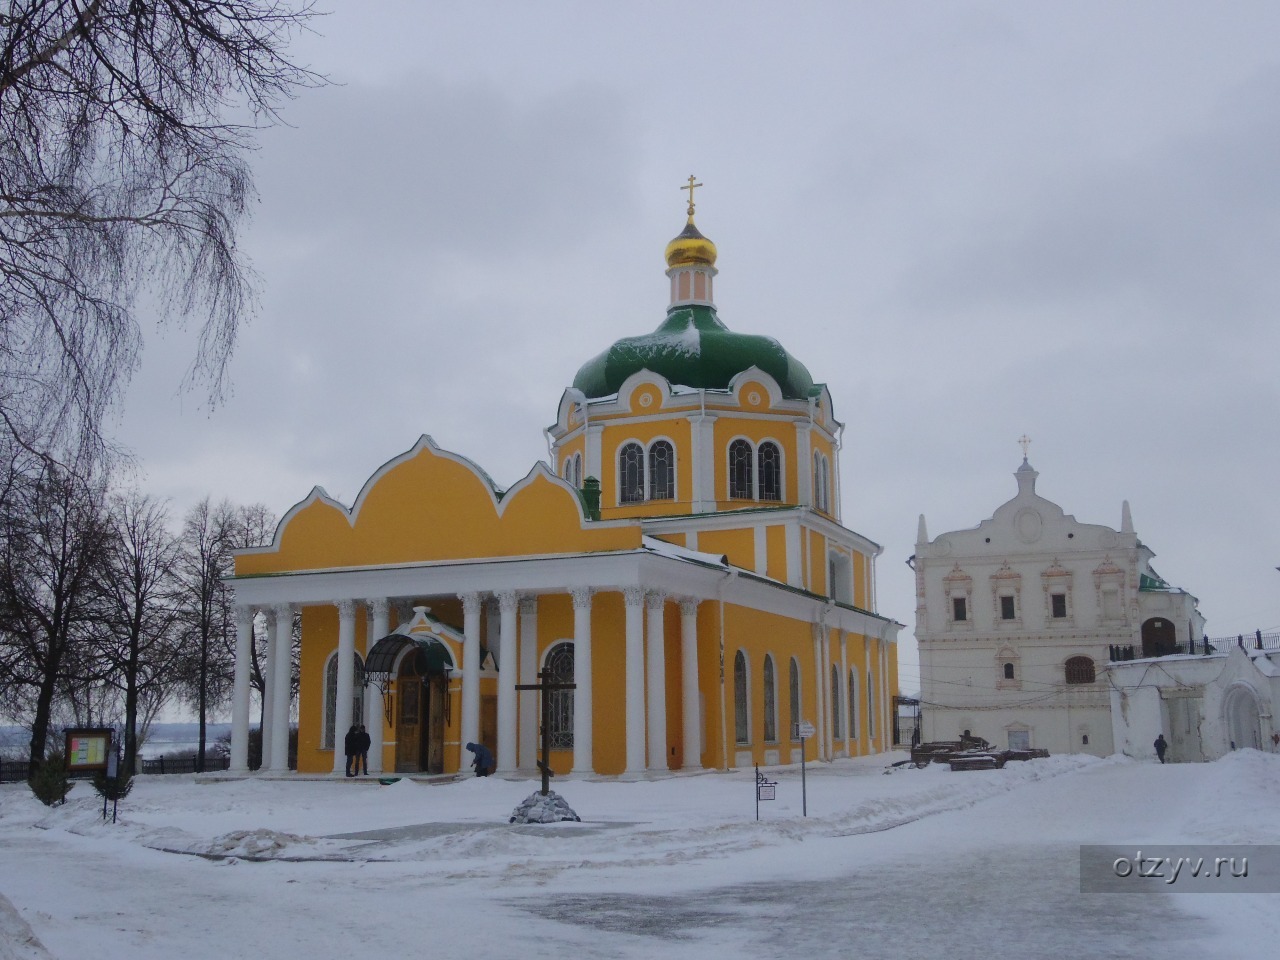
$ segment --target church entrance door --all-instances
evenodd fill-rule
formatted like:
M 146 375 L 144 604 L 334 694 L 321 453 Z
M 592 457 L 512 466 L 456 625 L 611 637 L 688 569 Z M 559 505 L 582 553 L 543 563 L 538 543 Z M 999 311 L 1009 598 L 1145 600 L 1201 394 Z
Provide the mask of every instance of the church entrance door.
M 399 703 L 396 745 L 396 773 L 443 773 L 445 721 L 446 679 L 444 673 L 428 673 L 425 677 L 418 675 L 414 656 L 404 657 L 397 681 Z

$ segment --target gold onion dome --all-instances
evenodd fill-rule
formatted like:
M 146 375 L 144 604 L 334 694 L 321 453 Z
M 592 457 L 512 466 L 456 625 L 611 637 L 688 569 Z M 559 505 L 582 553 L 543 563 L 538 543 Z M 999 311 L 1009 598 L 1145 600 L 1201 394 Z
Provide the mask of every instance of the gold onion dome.
M 685 229 L 668 244 L 665 251 L 666 261 L 669 268 L 692 264 L 704 264 L 712 267 L 716 263 L 717 252 L 715 244 L 700 233 L 695 225 L 691 211 Z

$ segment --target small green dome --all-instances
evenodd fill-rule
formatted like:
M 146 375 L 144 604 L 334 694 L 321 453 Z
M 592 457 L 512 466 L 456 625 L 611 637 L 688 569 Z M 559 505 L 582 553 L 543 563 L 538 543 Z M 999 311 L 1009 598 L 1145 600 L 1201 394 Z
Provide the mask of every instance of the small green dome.
M 696 304 L 671 307 L 664 323 L 651 334 L 621 339 L 582 366 L 572 384 L 589 398 L 615 395 L 628 377 L 644 368 L 665 377 L 671 384 L 703 389 L 727 389 L 736 375 L 754 366 L 774 377 L 786 399 L 804 399 L 821 393 L 807 369 L 771 337 L 733 333 L 719 319 L 713 306 Z

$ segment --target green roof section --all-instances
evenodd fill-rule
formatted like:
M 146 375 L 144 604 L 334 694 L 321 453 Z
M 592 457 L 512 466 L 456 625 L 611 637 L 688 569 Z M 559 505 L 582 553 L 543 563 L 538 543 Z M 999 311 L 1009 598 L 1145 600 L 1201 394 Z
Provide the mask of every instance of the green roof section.
M 754 366 L 775 378 L 787 400 L 805 399 L 822 393 L 807 369 L 771 337 L 734 333 L 719 319 L 714 306 L 698 304 L 671 306 L 664 322 L 651 334 L 621 339 L 582 366 L 572 384 L 590 399 L 616 395 L 626 378 L 645 369 L 663 376 L 672 384 L 701 389 L 727 389 L 735 376 Z

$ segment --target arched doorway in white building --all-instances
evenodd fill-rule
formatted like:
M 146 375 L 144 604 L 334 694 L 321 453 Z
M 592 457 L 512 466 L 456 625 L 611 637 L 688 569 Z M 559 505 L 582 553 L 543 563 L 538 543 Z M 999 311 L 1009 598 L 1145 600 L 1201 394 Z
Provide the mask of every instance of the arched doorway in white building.
M 1175 653 L 1177 648 L 1176 629 L 1172 621 L 1167 618 L 1156 617 L 1146 620 L 1141 626 L 1142 658 L 1166 656 Z
M 1261 749 L 1262 745 L 1261 722 L 1259 701 L 1255 692 L 1244 683 L 1234 685 L 1228 690 L 1223 702 L 1224 720 L 1232 750 L 1247 748 Z

